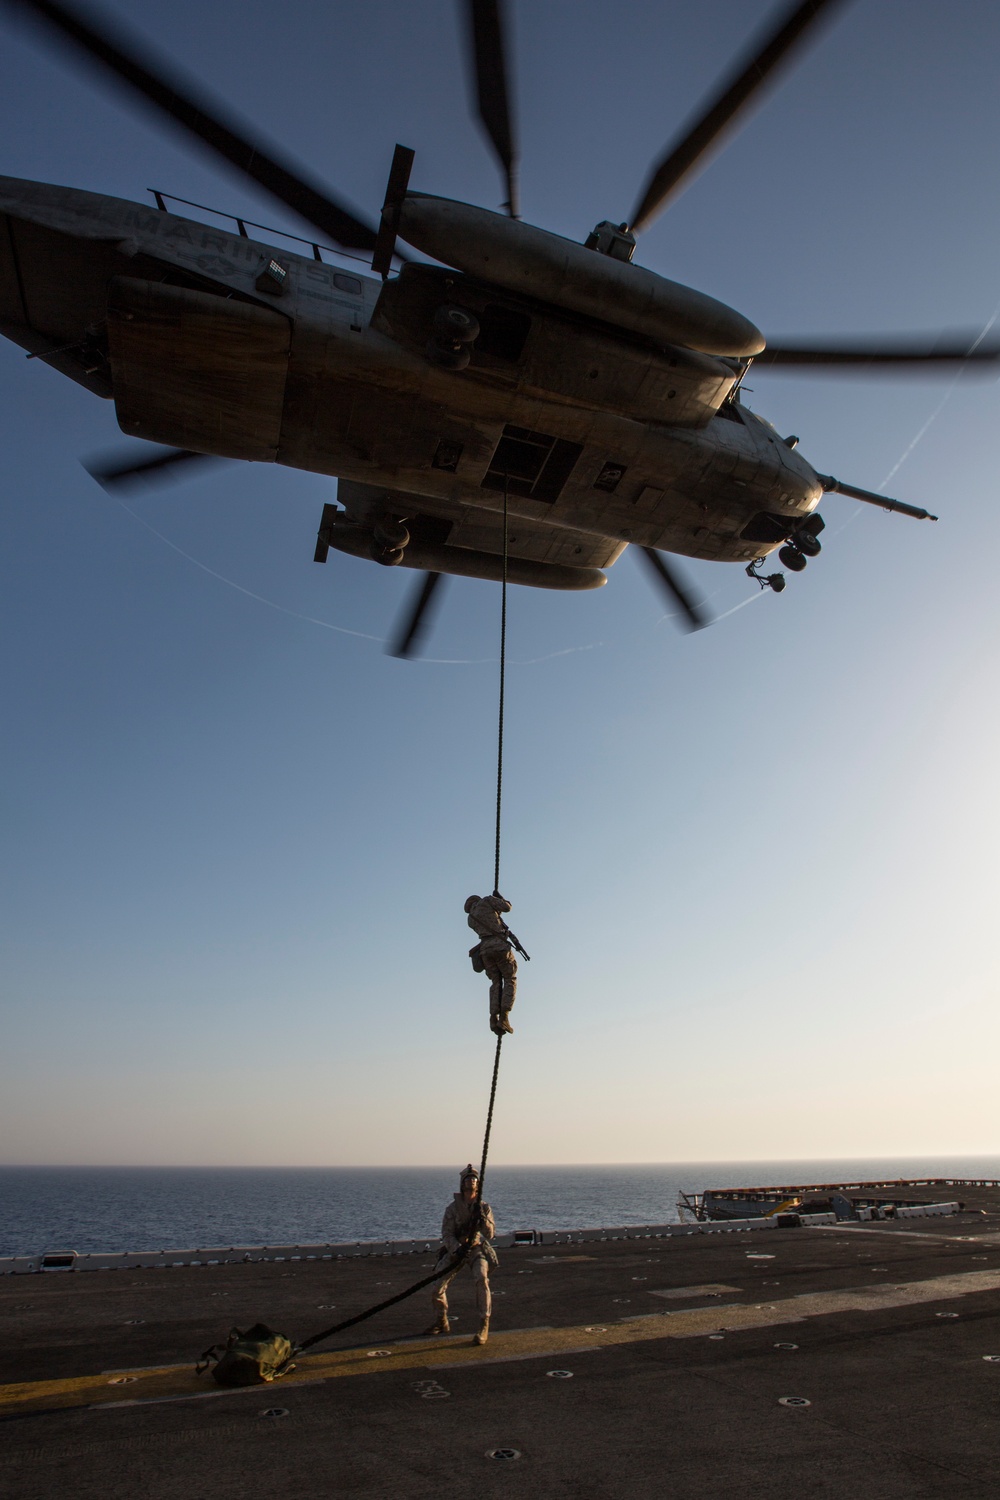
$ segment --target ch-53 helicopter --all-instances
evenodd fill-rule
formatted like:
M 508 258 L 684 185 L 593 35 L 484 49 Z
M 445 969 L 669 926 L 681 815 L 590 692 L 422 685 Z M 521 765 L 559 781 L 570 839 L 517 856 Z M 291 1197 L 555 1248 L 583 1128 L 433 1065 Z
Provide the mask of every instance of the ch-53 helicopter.
M 784 11 L 653 170 L 629 222 L 601 221 L 582 245 L 520 221 L 501 0 L 465 0 L 476 102 L 506 181 L 506 215 L 408 189 L 413 152 L 397 145 L 377 229 L 195 96 L 104 21 L 51 0 L 6 0 L 9 7 L 43 23 L 256 182 L 342 251 L 371 254 L 373 277 L 324 262 L 318 240 L 301 255 L 216 228 L 168 212 L 162 194 L 154 208 L 71 189 L 0 177 L 0 332 L 97 395 L 113 398 L 123 431 L 169 448 L 142 462 L 107 466 L 95 474 L 107 486 L 188 464 L 202 455 L 277 463 L 338 477 L 338 503 L 324 506 L 314 558 L 325 562 L 329 549 L 426 573 L 391 647 L 398 656 L 415 652 L 441 575 L 455 574 L 557 589 L 594 589 L 628 545 L 639 548 L 684 624 L 697 629 L 708 617 L 662 553 L 741 564 L 761 585 L 780 592 L 785 576 L 759 571 L 774 548 L 785 568 L 798 573 L 821 551 L 820 496 L 832 490 L 917 519 L 935 519 L 926 511 L 817 473 L 787 438 L 740 403 L 740 386 L 751 364 L 811 367 L 971 363 L 995 367 L 1000 352 L 953 339 L 850 347 L 770 346 L 750 320 L 715 299 L 633 264 L 635 237 L 676 196 L 810 28 L 844 0 L 805 0 Z M 431 260 L 407 259 L 399 240 Z

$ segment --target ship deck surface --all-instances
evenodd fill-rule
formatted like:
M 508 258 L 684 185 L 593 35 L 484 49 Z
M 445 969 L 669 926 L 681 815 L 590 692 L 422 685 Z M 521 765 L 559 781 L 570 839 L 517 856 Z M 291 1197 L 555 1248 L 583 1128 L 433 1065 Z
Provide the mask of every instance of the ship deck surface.
M 3 1277 L 0 1292 L 5 1337 L 0 1350 L 1 1492 L 27 1500 L 69 1495 L 75 1500 L 226 1500 L 251 1494 L 304 1497 L 565 1497 L 574 1500 L 731 1495 L 743 1500 L 783 1493 L 996 1499 L 1000 1420 L 1000 1190 L 963 1188 L 966 1211 L 952 1218 L 519 1248 L 502 1254 L 489 1344 L 472 1347 L 476 1318 L 468 1274 L 453 1282 L 454 1332 L 445 1338 L 413 1336 L 432 1319 L 427 1290 L 299 1359 L 295 1371 L 271 1385 L 226 1392 L 192 1370 L 198 1352 L 237 1326 L 261 1320 L 298 1338 L 393 1294 L 432 1269 L 428 1255 Z M 487 1458 L 496 1449 L 517 1450 L 518 1458 Z

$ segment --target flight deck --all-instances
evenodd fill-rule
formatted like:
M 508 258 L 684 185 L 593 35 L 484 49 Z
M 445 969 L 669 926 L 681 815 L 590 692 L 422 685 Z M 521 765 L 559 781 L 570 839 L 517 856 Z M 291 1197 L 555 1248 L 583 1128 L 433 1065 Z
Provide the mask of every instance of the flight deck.
M 2 1493 L 29 1500 L 51 1497 L 223 1500 L 252 1493 L 292 1496 L 549 1496 L 588 1500 L 629 1496 L 772 1496 L 777 1493 L 995 1498 L 1000 1432 L 1000 1188 L 961 1188 L 962 1211 L 943 1217 L 688 1233 L 522 1244 L 501 1251 L 490 1342 L 478 1349 L 471 1278 L 461 1274 L 452 1285 L 453 1333 L 423 1337 L 433 1315 L 427 1290 L 306 1355 L 280 1381 L 243 1390 L 223 1390 L 193 1368 L 204 1347 L 260 1319 L 297 1340 L 393 1295 L 433 1269 L 433 1252 L 63 1272 L 0 1276 Z

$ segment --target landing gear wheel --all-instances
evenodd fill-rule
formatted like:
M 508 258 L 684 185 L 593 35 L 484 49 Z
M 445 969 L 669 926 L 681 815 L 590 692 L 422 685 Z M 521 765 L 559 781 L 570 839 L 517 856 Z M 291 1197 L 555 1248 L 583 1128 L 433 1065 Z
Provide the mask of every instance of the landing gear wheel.
M 435 337 L 428 342 L 426 353 L 431 363 L 444 370 L 459 371 L 465 369 L 471 361 L 471 350 L 468 344 L 455 342 L 441 343 Z
M 819 555 L 822 549 L 819 539 L 807 532 L 801 532 L 796 534 L 794 546 L 808 558 L 813 558 Z
M 779 550 L 778 556 L 780 561 L 790 572 L 801 572 L 807 565 L 807 558 L 796 546 L 786 545 Z
M 386 567 L 396 566 L 403 562 L 404 555 L 403 547 L 391 548 L 379 545 L 374 539 L 369 549 L 372 560 Z
M 377 545 L 386 550 L 405 549 L 410 540 L 410 533 L 406 526 L 401 522 L 392 517 L 384 517 L 377 522 L 374 528 L 374 538 Z
M 457 305 L 445 304 L 436 309 L 433 320 L 434 331 L 442 345 L 461 344 L 471 344 L 479 337 L 480 325 L 474 314 Z
M 818 556 L 822 549 L 818 536 L 825 528 L 825 523 L 819 512 L 814 512 L 796 527 L 787 537 L 787 541 L 807 557 L 812 558 Z

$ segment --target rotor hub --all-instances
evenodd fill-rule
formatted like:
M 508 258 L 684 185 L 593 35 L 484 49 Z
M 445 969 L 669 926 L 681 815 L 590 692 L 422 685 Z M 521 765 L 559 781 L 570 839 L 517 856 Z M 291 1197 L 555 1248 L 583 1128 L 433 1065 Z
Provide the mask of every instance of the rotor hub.
M 631 262 L 636 246 L 635 238 L 626 223 L 616 224 L 606 220 L 598 223 L 585 241 L 585 247 L 624 262 Z

